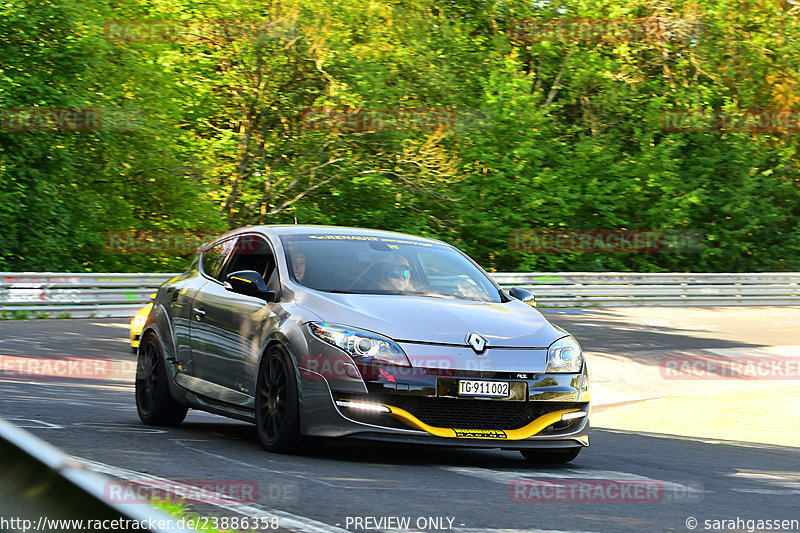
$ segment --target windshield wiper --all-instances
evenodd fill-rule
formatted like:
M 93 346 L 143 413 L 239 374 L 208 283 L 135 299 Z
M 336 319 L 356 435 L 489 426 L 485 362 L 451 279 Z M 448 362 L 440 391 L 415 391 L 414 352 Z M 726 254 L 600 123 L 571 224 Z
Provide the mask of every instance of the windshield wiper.
M 324 291 L 327 292 L 337 294 L 366 294 L 363 292 L 359 291 L 355 291 L 339 289 L 336 289 L 332 290 Z

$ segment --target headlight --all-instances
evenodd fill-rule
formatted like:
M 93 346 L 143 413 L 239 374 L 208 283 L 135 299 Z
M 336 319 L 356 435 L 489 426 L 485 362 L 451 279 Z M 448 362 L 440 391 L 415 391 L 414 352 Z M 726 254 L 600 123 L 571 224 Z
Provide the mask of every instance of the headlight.
M 581 371 L 583 362 L 583 357 L 581 348 L 577 341 L 571 336 L 567 336 L 555 341 L 548 349 L 547 366 L 546 371 L 557 373 L 577 373 Z
M 311 322 L 308 326 L 314 335 L 324 341 L 345 351 L 356 361 L 380 361 L 401 366 L 411 366 L 410 362 L 401 348 L 392 340 L 373 333 L 351 327 L 335 325 L 327 323 Z

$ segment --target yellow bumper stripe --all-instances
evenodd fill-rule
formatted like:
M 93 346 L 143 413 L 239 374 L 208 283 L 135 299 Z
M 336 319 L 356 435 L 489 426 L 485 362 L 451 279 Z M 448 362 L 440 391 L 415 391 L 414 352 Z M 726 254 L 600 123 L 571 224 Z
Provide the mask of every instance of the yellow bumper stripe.
M 447 428 L 430 426 L 405 410 L 389 405 L 383 405 L 391 410 L 391 415 L 411 427 L 425 431 L 435 436 L 451 438 L 470 438 L 502 440 L 521 440 L 529 438 L 537 434 L 549 426 L 561 420 L 563 414 L 581 411 L 577 408 L 557 411 L 546 414 L 534 420 L 524 427 L 511 430 L 490 430 Z

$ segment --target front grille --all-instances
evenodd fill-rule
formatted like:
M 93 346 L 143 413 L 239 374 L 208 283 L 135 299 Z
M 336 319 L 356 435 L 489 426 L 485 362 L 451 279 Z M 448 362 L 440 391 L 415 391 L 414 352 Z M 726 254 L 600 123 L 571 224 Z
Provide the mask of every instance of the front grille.
M 557 402 L 529 402 L 463 399 L 405 396 L 384 397 L 381 402 L 406 410 L 423 422 L 432 426 L 465 429 L 485 429 L 508 430 L 521 428 L 542 415 L 555 411 L 578 407 L 575 403 Z

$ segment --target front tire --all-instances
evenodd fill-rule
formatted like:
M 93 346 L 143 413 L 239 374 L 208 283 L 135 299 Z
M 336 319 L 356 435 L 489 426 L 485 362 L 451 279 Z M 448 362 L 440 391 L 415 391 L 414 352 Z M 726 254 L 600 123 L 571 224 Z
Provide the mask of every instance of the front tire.
M 573 447 L 575 448 L 552 449 L 534 449 L 520 450 L 520 453 L 530 462 L 536 464 L 563 464 L 568 463 L 576 458 L 582 449 L 582 447 Z
M 142 339 L 138 352 L 135 386 L 136 405 L 139 416 L 143 423 L 156 426 L 176 426 L 182 422 L 187 414 L 188 408 L 174 400 L 170 394 L 169 389 L 168 376 L 159 341 L 155 334 L 151 333 Z
M 293 453 L 301 450 L 305 441 L 300 434 L 299 396 L 297 382 L 290 356 L 282 346 L 277 345 L 268 349 L 260 366 L 257 384 L 255 409 L 257 434 L 260 441 L 267 451 L 279 453 Z

